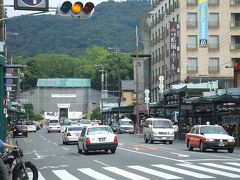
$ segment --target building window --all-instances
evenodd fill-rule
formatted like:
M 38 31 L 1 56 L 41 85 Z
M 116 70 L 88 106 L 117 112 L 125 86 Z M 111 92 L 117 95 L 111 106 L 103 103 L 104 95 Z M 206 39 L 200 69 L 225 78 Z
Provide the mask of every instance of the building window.
M 218 28 L 219 26 L 219 13 L 210 13 L 209 16 L 209 24 L 208 22 L 209 28 Z
M 233 28 L 239 28 L 240 26 L 240 13 L 233 13 L 231 14 L 231 18 L 230 27 Z
M 231 36 L 231 47 L 230 45 L 231 50 L 238 50 L 239 52 L 240 48 L 240 36 Z
M 197 36 L 195 35 L 189 35 L 188 37 L 187 46 L 187 50 L 197 50 Z
M 198 4 L 197 1 L 198 0 L 187 0 L 187 6 L 196 6 Z
M 219 50 L 219 36 L 217 35 L 211 35 L 213 36 L 209 36 L 209 42 L 208 46 L 209 50 Z
M 197 62 L 197 58 L 188 58 L 187 67 L 187 71 L 189 72 L 193 72 L 197 73 L 198 69 Z
M 219 73 L 219 58 L 210 58 L 209 61 L 209 73 Z
M 208 6 L 218 6 L 219 4 L 219 0 L 208 0 Z
M 188 13 L 187 18 L 187 28 L 196 28 L 197 26 L 197 13 Z

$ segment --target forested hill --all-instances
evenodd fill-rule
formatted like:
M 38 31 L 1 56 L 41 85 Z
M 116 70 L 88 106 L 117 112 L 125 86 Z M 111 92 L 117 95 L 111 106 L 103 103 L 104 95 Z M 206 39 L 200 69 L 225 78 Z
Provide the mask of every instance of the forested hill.
M 139 1 L 130 0 L 128 1 L 120 2 L 110 1 L 101 3 L 96 6 L 93 16 L 89 19 L 78 20 L 66 19 L 53 15 L 23 16 L 18 17 L 7 20 L 7 32 L 14 32 L 20 34 L 16 36 L 9 35 L 7 39 L 8 55 L 11 56 L 21 56 L 26 57 L 33 56 L 37 54 L 54 53 L 68 54 L 72 56 L 78 56 L 84 53 L 87 47 L 90 47 L 94 45 L 106 47 L 118 47 L 123 52 L 133 52 L 135 49 L 135 41 L 136 35 L 135 30 L 136 24 L 139 28 L 142 15 L 150 10 L 150 1 L 145 0 Z

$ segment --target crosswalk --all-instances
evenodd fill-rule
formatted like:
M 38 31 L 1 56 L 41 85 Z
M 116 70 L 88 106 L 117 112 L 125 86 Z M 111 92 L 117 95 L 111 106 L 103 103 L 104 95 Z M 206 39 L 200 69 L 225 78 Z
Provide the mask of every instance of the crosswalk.
M 98 180 L 132 180 L 144 180 L 175 179 L 215 179 L 221 178 L 224 179 L 240 179 L 240 161 L 235 162 L 207 163 L 180 163 L 168 165 L 166 164 L 153 164 L 148 166 L 148 167 L 140 165 L 134 165 L 122 167 L 101 167 L 100 169 L 86 168 L 76 168 L 76 171 L 67 169 L 60 169 L 52 170 L 52 175 L 57 177 L 57 179 L 64 180 L 89 180 L 93 179 Z M 44 177 L 45 173 L 40 171 L 38 180 L 48 180 L 53 178 L 51 177 Z

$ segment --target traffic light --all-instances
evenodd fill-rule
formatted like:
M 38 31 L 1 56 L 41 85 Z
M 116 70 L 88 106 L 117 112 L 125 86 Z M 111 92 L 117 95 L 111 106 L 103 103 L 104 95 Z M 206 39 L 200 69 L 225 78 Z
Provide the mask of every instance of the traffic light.
M 91 17 L 94 11 L 94 4 L 92 2 L 88 2 L 84 5 L 83 3 L 78 1 L 73 4 L 69 1 L 65 1 L 58 6 L 56 14 L 60 16 L 67 17 L 75 19 L 87 19 Z

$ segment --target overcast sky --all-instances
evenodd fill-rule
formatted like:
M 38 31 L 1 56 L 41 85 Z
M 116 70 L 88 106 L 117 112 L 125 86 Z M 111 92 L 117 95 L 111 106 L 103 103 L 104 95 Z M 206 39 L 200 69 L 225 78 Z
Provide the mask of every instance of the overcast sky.
M 8 9 L 7 7 L 7 13 L 8 17 L 17 16 L 18 16 L 22 14 L 26 14 L 33 13 L 33 11 L 28 11 L 18 10 L 14 10 L 14 8 L 13 7 L 9 7 Z M 71 0 L 69 1 L 74 2 L 81 1 L 84 5 L 87 2 L 93 2 L 95 6 L 96 5 L 102 2 L 109 1 L 107 0 Z M 66 1 L 64 0 L 49 0 L 49 6 L 52 7 L 57 7 L 60 3 Z M 14 0 L 4 0 L 4 5 L 12 5 L 14 4 Z M 124 0 L 113 0 L 116 1 L 126 1 Z

